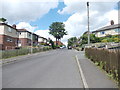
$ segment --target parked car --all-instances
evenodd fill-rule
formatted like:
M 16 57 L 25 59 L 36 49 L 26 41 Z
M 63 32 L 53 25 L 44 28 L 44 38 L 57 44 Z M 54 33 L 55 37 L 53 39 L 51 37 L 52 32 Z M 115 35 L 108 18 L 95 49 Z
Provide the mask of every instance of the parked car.
M 68 49 L 72 49 L 72 46 L 68 46 Z

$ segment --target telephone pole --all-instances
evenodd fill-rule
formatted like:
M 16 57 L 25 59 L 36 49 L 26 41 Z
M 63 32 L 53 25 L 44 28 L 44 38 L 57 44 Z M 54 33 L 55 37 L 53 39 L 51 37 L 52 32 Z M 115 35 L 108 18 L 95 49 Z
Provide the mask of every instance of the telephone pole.
M 88 46 L 90 43 L 90 35 L 89 22 L 89 2 L 87 2 L 87 10 L 88 22 Z

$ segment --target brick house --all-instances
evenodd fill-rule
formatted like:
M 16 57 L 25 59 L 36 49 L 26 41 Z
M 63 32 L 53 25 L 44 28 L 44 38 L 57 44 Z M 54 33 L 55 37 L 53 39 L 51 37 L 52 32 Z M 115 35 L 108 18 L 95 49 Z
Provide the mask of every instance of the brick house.
M 32 33 L 28 31 L 25 29 L 18 29 L 19 35 L 19 37 L 18 46 L 21 47 L 31 46 L 32 42 L 33 43 L 33 47 L 34 46 L 38 45 L 38 38 L 39 36 L 34 33 Z
M 61 41 L 57 41 L 57 44 L 60 46 L 64 45 Z M 56 41 L 54 41 L 55 46 L 56 45 Z
M 18 45 L 18 34 L 17 30 L 13 25 L 13 27 L 5 23 L 0 23 L 0 50 L 4 50 L 15 49 Z
M 36 46 L 38 45 L 38 41 L 39 35 L 38 35 L 34 33 L 32 34 L 33 36 L 32 35 L 33 41 L 33 45 Z
M 30 32 L 25 29 L 18 29 L 19 37 L 18 46 L 21 47 L 30 46 L 31 44 L 31 39 L 32 35 L 31 32 Z

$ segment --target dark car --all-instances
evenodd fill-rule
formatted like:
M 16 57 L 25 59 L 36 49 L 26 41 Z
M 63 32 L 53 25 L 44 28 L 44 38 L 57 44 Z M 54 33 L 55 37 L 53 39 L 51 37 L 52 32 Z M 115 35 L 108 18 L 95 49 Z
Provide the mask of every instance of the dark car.
M 68 46 L 68 49 L 72 49 L 72 46 Z

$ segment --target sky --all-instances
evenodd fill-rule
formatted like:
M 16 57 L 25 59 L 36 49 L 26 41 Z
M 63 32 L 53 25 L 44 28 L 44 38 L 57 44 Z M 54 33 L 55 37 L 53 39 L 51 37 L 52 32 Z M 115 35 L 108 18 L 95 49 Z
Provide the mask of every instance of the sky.
M 65 28 L 68 34 L 69 35 L 64 36 L 61 40 L 64 44 L 67 44 L 67 40 L 72 37 L 80 37 L 86 30 L 87 32 L 87 9 L 86 2 L 89 1 L 90 17 L 90 31 L 93 31 L 105 26 L 110 25 L 110 21 L 113 19 L 116 25 L 118 22 L 118 0 L 104 0 L 106 1 L 98 0 L 56 0 L 14 0 L 0 0 L 0 11 L 3 13 L 0 13 L 0 17 L 3 17 L 7 19 L 8 24 L 13 25 L 11 24 L 16 24 L 18 29 L 20 29 L 24 28 L 37 34 L 41 36 L 47 38 L 51 38 L 54 42 L 55 40 L 55 38 L 51 35 L 49 33 L 49 26 L 54 22 L 62 22 L 65 24 Z

